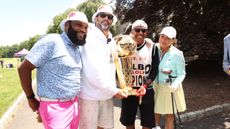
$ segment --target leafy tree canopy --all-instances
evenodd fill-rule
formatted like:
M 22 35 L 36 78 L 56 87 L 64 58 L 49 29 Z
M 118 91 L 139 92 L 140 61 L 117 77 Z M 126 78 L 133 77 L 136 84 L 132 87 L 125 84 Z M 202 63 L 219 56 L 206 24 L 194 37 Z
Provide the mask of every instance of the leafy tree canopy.
M 184 0 L 116 0 L 116 12 L 118 16 L 122 23 L 135 21 L 137 19 L 144 19 L 149 26 L 150 30 L 150 34 L 157 34 L 160 32 L 161 28 L 167 25 L 172 25 L 177 29 L 178 35 L 178 45 L 184 52 L 186 56 L 198 55 L 201 57 L 211 57 L 214 55 L 219 55 L 223 53 L 223 38 L 229 33 L 230 21 L 229 15 L 230 9 L 230 0 L 220 0 L 216 1 L 212 0 L 192 0 L 188 1 Z M 155 37 L 155 41 L 157 41 L 157 37 Z M 151 37 L 153 35 L 148 35 Z

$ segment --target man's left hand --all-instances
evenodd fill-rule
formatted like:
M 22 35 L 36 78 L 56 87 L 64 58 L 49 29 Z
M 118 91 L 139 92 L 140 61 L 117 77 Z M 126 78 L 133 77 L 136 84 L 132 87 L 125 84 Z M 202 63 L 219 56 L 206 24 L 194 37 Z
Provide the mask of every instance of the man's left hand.
M 143 86 L 141 86 L 137 91 L 137 96 L 144 96 L 146 93 L 146 88 Z

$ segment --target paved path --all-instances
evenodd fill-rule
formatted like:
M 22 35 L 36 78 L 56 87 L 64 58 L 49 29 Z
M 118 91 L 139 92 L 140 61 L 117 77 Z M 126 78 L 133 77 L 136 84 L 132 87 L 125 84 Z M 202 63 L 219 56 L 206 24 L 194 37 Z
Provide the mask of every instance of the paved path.
M 36 113 L 33 113 L 28 106 L 27 103 L 26 99 L 22 99 L 24 100 L 18 105 L 18 109 L 17 110 L 14 114 L 11 119 L 6 125 L 4 129 L 44 129 L 41 123 L 38 123 L 36 120 Z M 197 120 L 190 122 L 184 122 L 183 125 L 184 129 L 230 129 L 230 110 L 226 111 L 228 112 L 221 113 Z M 120 113 L 120 101 L 116 100 L 115 101 L 114 111 L 115 117 L 115 129 L 125 129 L 125 127 L 121 125 L 119 121 Z M 136 129 L 141 129 L 140 125 L 140 121 L 138 118 L 136 121 Z M 179 129 L 179 128 L 180 127 L 176 128 Z
M 43 125 L 42 124 L 37 122 L 36 117 L 36 113 L 33 113 L 30 109 L 27 103 L 27 102 L 25 98 L 22 103 L 21 102 L 17 110 L 10 121 L 8 123 L 4 129 L 44 129 Z M 120 113 L 120 101 L 117 101 L 116 99 L 115 104 L 117 106 L 114 106 L 115 122 L 115 129 L 125 129 L 125 127 L 121 125 L 119 121 Z M 136 122 L 136 125 L 137 129 L 142 128 L 138 125 L 140 124 L 139 118 Z
M 230 129 L 230 111 L 223 113 L 221 113 L 214 115 L 204 118 L 190 122 L 188 122 L 184 123 L 184 129 Z

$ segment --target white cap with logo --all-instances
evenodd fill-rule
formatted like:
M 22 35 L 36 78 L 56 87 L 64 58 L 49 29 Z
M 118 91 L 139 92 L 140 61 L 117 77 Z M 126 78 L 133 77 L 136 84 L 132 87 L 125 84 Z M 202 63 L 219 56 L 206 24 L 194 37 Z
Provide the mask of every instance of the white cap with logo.
M 62 22 L 60 24 L 61 30 L 64 31 L 65 25 L 66 22 L 71 21 L 79 21 L 83 22 L 87 24 L 89 24 L 88 20 L 86 16 L 83 12 L 77 12 L 79 11 L 75 12 L 70 12 L 67 17 L 66 19 L 62 20 Z
M 132 29 L 136 27 L 141 27 L 145 29 L 148 29 L 148 27 L 145 21 L 141 20 L 136 20 L 132 25 Z
M 172 39 L 172 38 L 176 38 L 176 35 L 177 33 L 175 28 L 171 26 L 166 26 L 168 27 L 164 27 L 160 33 L 161 34 L 163 34 Z
M 113 21 L 112 25 L 113 25 L 117 22 L 117 18 L 113 13 L 113 8 L 112 10 L 111 6 L 107 5 L 102 5 L 102 7 L 101 5 L 93 15 L 92 17 L 92 21 L 94 24 L 96 20 L 96 16 L 101 12 L 109 13 L 109 14 L 113 15 Z

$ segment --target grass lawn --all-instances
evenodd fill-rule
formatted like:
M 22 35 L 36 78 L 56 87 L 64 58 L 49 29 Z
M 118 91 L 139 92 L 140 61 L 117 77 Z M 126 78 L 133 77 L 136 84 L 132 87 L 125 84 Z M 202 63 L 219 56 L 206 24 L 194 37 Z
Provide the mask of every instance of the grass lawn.
M 4 60 L 4 67 L 3 69 L 0 65 L 0 119 L 2 116 L 13 103 L 16 98 L 21 94 L 22 90 L 22 88 L 21 88 L 18 74 L 17 70 L 17 66 L 19 65 L 18 59 L 16 58 L 0 58 L 0 60 Z M 6 68 L 6 64 L 10 64 L 9 63 L 13 64 L 13 68 Z
M 17 68 L 20 64 L 20 59 L 18 58 L 0 58 L 0 60 L 4 60 L 4 67 L 3 69 L 0 65 L 0 119 L 2 116 L 8 109 L 13 103 L 16 99 L 22 92 L 22 90 L 20 82 L 18 73 Z M 13 64 L 13 68 L 6 68 L 6 64 Z M 35 69 L 32 74 L 33 77 L 31 78 L 35 78 Z

